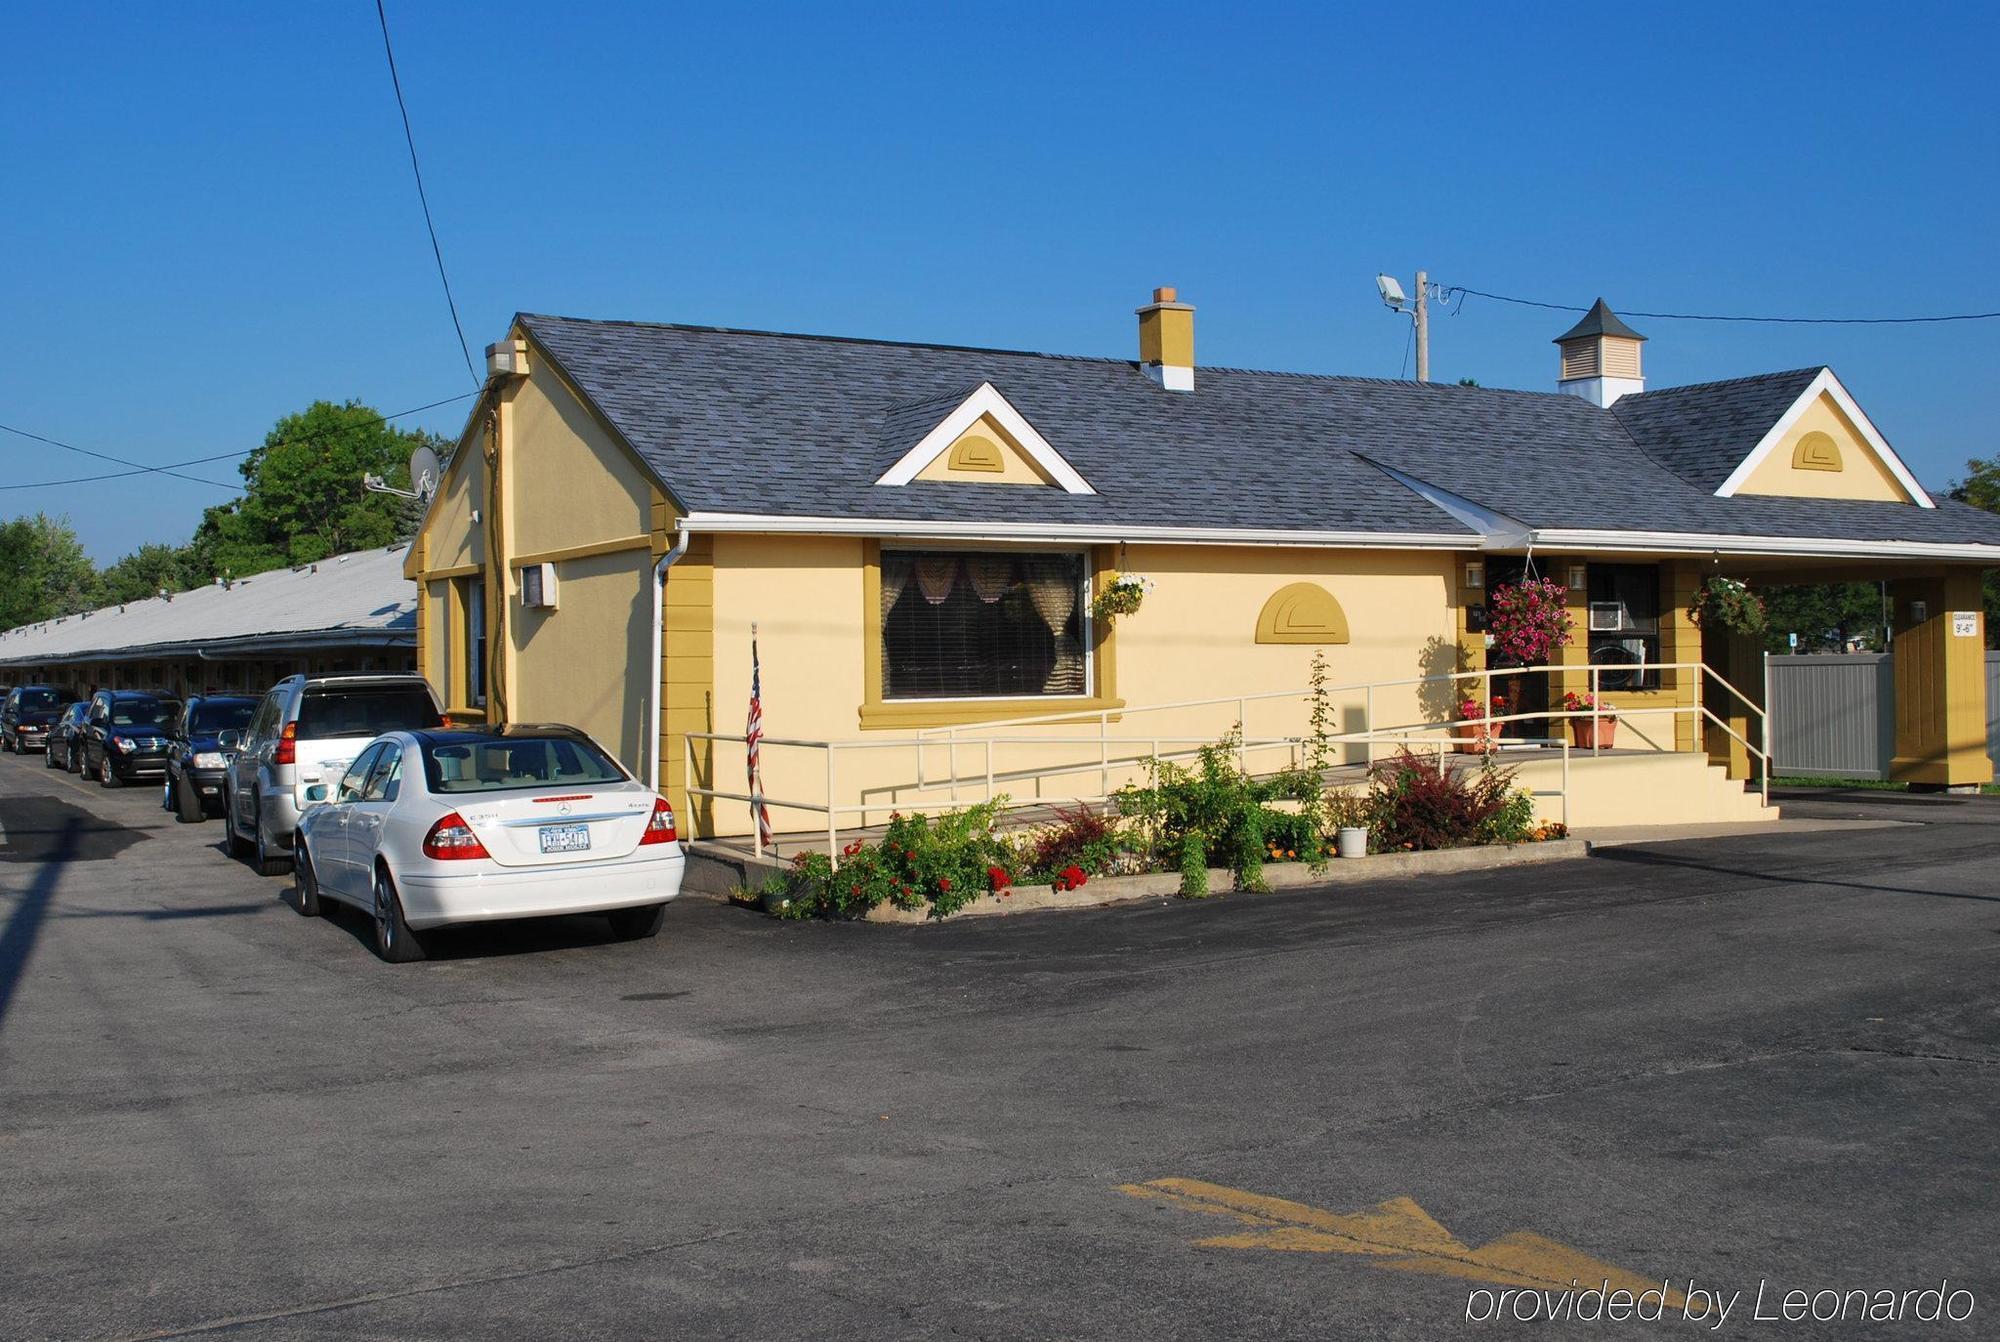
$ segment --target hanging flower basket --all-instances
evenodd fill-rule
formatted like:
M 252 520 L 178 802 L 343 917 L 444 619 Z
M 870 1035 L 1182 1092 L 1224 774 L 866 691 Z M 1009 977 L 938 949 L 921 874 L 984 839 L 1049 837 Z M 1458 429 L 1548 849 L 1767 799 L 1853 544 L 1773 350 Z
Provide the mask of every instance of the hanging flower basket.
M 1509 665 L 1530 666 L 1546 663 L 1553 651 L 1572 642 L 1573 621 L 1567 609 L 1568 589 L 1553 580 L 1532 577 L 1495 587 L 1489 594 L 1487 631 L 1492 639 L 1492 651 Z
M 1133 574 L 1114 573 L 1093 599 L 1091 609 L 1093 620 L 1102 628 L 1109 629 L 1118 618 L 1134 614 L 1140 609 L 1145 595 L 1152 587 L 1150 580 Z
M 1763 601 L 1742 581 L 1720 576 L 1711 576 L 1704 579 L 1689 606 L 1689 618 L 1701 629 L 1719 629 L 1736 635 L 1753 636 L 1764 633 L 1768 625 L 1768 614 Z

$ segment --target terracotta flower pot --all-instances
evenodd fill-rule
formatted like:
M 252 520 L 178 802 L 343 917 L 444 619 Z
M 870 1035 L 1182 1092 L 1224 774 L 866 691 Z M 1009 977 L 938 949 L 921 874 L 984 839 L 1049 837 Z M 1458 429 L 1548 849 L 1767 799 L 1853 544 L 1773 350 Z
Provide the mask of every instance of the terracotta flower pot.
M 1570 718 L 1573 744 L 1579 748 L 1613 748 L 1617 723 L 1616 717 L 1605 716 L 1596 719 L 1586 718 Z
M 1462 722 L 1454 725 L 1452 730 L 1457 742 L 1455 749 L 1457 753 L 1474 754 L 1491 753 L 1494 749 L 1492 738 L 1493 726 L 1486 722 Z

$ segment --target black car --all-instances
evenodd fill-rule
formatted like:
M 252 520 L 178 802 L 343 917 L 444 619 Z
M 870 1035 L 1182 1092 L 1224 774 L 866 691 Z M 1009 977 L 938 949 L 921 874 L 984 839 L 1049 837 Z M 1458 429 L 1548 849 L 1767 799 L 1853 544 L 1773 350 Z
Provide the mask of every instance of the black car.
M 218 733 L 245 728 L 261 700 L 253 696 L 210 695 L 189 697 L 174 718 L 167 757 L 163 803 L 182 823 L 196 823 L 222 812 L 226 763 L 217 741 Z
M 78 753 L 83 726 L 89 707 L 87 700 L 69 703 L 51 725 L 45 750 L 45 765 L 50 768 L 60 768 L 73 773 L 78 771 Z
M 98 691 L 90 702 L 81 735 L 80 763 L 83 774 L 96 777 L 104 787 L 112 788 L 140 778 L 157 778 L 165 776 L 170 731 L 180 704 L 176 700 L 141 691 Z
M 68 700 L 68 695 L 53 687 L 42 685 L 28 685 L 9 690 L 0 706 L 0 750 L 21 753 L 46 748 L 50 727 Z

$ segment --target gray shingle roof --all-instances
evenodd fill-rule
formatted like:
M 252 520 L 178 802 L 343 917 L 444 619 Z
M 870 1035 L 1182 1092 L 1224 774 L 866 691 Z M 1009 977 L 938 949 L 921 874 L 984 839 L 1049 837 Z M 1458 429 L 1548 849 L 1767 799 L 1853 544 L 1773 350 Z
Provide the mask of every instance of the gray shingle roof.
M 19 627 L 0 633 L 0 665 L 83 659 L 94 653 L 129 656 L 210 649 L 238 652 L 342 644 L 381 646 L 410 644 L 415 636 L 416 589 L 402 574 L 406 545 L 334 556 L 316 564 L 258 574 L 227 586 L 209 585 L 166 598 L 155 598 Z
M 1823 369 L 1817 367 L 1652 391 L 1621 398 L 1611 410 L 1636 443 L 1660 464 L 1710 493 L 1721 486 L 1750 450 Z
M 1473 536 L 1472 531 L 1370 463 L 1381 463 L 1534 527 L 2000 544 L 2000 518 L 1961 507 L 1713 496 L 1713 490 L 1819 371 L 1805 370 L 1628 396 L 1609 411 L 1567 394 L 1201 367 L 1191 394 L 1162 390 L 1133 361 L 523 314 L 520 320 L 678 497 L 694 511 L 859 519 L 1207 527 Z M 1090 497 L 1043 489 L 917 481 L 898 488 L 871 483 L 980 382 L 991 382 L 1099 492 Z

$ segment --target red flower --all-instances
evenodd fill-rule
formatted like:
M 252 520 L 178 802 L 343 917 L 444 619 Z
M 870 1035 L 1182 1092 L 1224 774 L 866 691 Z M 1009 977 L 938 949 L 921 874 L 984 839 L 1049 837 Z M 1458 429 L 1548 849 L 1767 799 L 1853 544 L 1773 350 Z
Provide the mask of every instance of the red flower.
M 1078 865 L 1072 864 L 1063 870 L 1061 877 L 1066 884 L 1063 888 L 1074 889 L 1087 883 L 1087 875 Z
M 940 877 L 937 882 L 940 893 L 945 893 L 950 891 L 952 887 L 951 881 L 947 878 Z
M 1012 883 L 1011 878 L 1004 868 L 996 865 L 988 867 L 987 872 L 990 888 L 996 893 L 1005 891 Z

